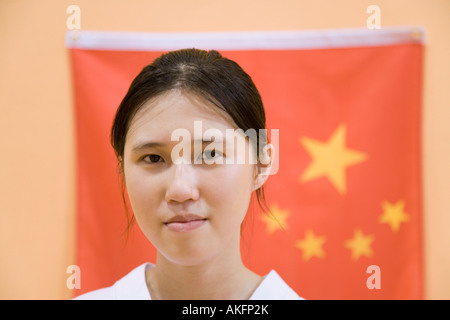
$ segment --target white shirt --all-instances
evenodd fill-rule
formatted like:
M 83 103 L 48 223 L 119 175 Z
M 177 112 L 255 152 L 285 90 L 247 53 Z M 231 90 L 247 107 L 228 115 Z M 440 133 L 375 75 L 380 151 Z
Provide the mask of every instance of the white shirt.
M 146 284 L 146 271 L 155 265 L 148 263 L 144 263 L 134 269 L 129 273 L 109 287 L 96 290 L 86 293 L 75 298 L 77 300 L 152 300 Z M 249 300 L 299 300 L 303 298 L 298 296 L 296 292 L 291 289 L 274 270 L 271 270 L 264 278 L 251 296 Z

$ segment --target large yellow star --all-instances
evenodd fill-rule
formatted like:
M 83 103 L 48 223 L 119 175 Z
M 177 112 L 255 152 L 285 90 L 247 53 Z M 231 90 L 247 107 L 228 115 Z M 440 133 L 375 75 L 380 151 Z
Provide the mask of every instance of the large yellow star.
M 305 238 L 296 242 L 295 246 L 303 251 L 302 257 L 304 261 L 308 261 L 313 257 L 324 258 L 325 253 L 322 247 L 326 239 L 324 236 L 315 236 L 313 230 L 307 230 L 305 233 Z
M 300 142 L 312 158 L 312 161 L 300 178 L 303 183 L 324 176 L 328 178 L 341 195 L 346 193 L 346 178 L 345 171 L 347 167 L 366 161 L 368 157 L 365 153 L 346 148 L 345 144 L 346 134 L 346 126 L 341 123 L 330 137 L 327 142 L 323 142 L 306 137 L 301 137 Z
M 271 234 L 277 230 L 285 230 L 289 227 L 286 220 L 290 213 L 286 210 L 281 210 L 277 204 L 274 204 L 270 206 L 270 213 L 266 213 L 261 216 L 262 221 L 266 223 L 268 233 Z
M 410 217 L 404 210 L 405 203 L 402 199 L 396 203 L 392 204 L 386 201 L 382 202 L 383 214 L 379 218 L 379 223 L 387 223 L 390 225 L 392 232 L 398 232 L 401 222 L 408 222 Z
M 353 238 L 345 241 L 345 247 L 352 251 L 351 259 L 355 261 L 361 257 L 361 256 L 372 257 L 373 253 L 371 246 L 371 244 L 374 240 L 374 235 L 364 235 L 360 229 L 355 229 Z

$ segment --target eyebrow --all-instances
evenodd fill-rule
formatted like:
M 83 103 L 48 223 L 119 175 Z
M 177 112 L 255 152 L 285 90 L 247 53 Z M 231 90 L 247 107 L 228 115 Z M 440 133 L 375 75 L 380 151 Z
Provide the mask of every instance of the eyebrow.
M 162 147 L 164 144 L 157 142 L 143 142 L 145 143 L 140 143 L 135 145 L 132 150 L 135 151 L 139 151 L 139 150 L 151 148 L 156 147 Z
M 132 150 L 134 151 L 138 151 L 151 148 L 160 147 L 164 147 L 165 145 L 164 143 L 158 142 L 142 142 L 144 143 L 139 143 L 134 146 Z M 201 139 L 203 140 L 194 140 L 191 142 L 202 142 L 202 145 L 207 144 L 209 144 L 215 142 L 214 140 L 205 140 Z M 177 141 L 172 141 L 175 142 Z

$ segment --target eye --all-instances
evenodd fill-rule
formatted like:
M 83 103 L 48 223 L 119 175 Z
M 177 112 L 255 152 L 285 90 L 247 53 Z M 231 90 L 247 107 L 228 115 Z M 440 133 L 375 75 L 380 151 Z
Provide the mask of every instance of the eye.
M 221 152 L 215 149 L 208 149 L 203 152 L 203 157 L 205 160 L 208 159 L 213 159 L 222 155 Z
M 162 157 L 156 154 L 149 154 L 144 157 L 143 160 L 148 163 L 157 163 L 162 161 Z
M 213 150 L 205 150 L 203 154 L 204 158 L 210 159 L 214 158 L 216 154 L 215 149 L 211 149 Z

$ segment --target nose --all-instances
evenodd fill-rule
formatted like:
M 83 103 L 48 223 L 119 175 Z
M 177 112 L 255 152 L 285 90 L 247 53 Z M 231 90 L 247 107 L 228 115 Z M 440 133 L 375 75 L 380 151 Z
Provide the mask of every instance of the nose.
M 167 182 L 168 183 L 165 196 L 165 200 L 170 203 L 176 202 L 181 203 L 190 200 L 196 201 L 199 197 L 199 191 L 197 188 L 197 184 L 195 172 L 194 167 L 190 164 L 186 164 L 182 163 L 180 164 L 173 164 L 172 171 L 169 178 Z

